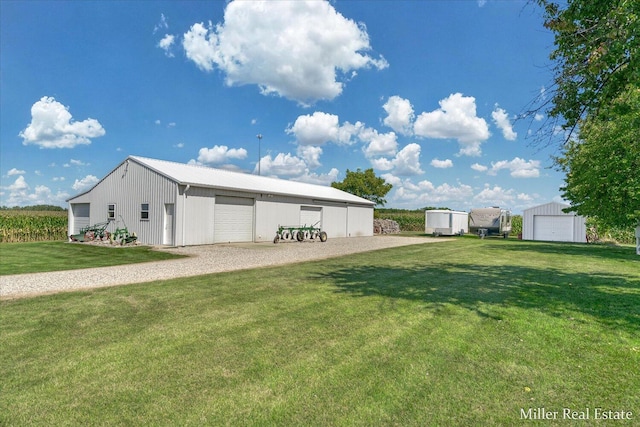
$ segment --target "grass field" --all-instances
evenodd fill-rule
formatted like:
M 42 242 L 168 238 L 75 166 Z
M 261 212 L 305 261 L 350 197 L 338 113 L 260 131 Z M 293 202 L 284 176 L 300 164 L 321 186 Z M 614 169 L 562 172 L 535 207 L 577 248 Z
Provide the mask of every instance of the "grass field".
M 0 275 L 18 274 L 39 272 L 56 271 L 109 266 L 170 259 L 182 257 L 165 252 L 155 251 L 148 246 L 122 247 L 111 247 L 58 241 L 56 242 L 37 242 L 0 244 Z
M 0 425 L 403 425 L 605 425 L 594 417 L 596 409 L 631 412 L 633 419 L 615 425 L 636 425 L 640 417 L 640 263 L 632 248 L 469 238 L 446 242 L 405 247 L 301 264 L 0 302 Z M 555 422 L 522 419 L 541 407 L 558 414 Z M 589 421 L 563 419 L 565 408 L 584 416 L 589 409 Z

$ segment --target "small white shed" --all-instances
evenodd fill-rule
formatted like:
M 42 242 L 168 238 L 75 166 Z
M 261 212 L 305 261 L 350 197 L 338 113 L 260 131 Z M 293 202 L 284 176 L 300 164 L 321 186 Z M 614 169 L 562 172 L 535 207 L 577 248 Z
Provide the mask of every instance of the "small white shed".
M 567 213 L 562 211 L 570 206 L 568 205 L 556 202 L 552 202 L 524 210 L 523 215 L 522 236 L 523 240 L 553 241 L 560 242 L 569 242 L 586 243 L 586 231 L 585 218 L 572 212 Z

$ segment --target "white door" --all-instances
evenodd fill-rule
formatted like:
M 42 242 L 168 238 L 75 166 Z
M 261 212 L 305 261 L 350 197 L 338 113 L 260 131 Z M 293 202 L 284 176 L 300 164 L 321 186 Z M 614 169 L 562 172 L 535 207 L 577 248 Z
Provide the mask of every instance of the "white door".
M 90 203 L 80 203 L 78 204 L 72 204 L 71 207 L 73 215 L 73 229 L 71 234 L 78 234 L 82 228 L 86 227 L 90 225 Z
M 549 241 L 565 241 L 569 242 L 573 241 L 573 216 L 547 215 L 536 215 L 534 218 L 534 240 Z
M 165 204 L 164 217 L 164 225 L 163 244 L 173 246 L 174 244 L 174 204 Z
M 322 207 L 314 207 L 302 206 L 300 209 L 300 226 L 313 226 L 319 228 L 323 227 L 321 223 L 322 217 Z
M 249 242 L 253 241 L 253 234 L 254 222 L 253 218 L 254 212 L 254 199 L 248 198 L 221 196 L 216 196 L 214 215 L 214 242 Z

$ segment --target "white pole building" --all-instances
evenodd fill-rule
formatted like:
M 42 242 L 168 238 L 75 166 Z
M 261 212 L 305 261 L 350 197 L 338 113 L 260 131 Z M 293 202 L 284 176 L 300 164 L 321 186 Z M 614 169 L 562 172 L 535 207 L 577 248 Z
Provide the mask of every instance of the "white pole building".
M 140 243 L 177 246 L 207 244 L 226 242 L 251 242 L 272 241 L 279 225 L 295 226 L 304 225 L 320 227 L 330 237 L 373 236 L 373 210 L 375 203 L 332 187 L 284 180 L 200 166 L 134 156 L 130 156 L 90 189 L 69 199 L 69 234 L 76 234 L 84 226 L 109 221 L 108 231 L 112 232 L 118 227 L 126 226 L 130 232 L 135 232 Z
M 573 212 L 567 212 L 562 211 L 570 206 L 568 205 L 556 202 L 552 202 L 523 210 L 523 223 L 522 228 L 523 236 L 523 240 L 533 240 L 586 243 L 586 226 L 584 217 L 577 215 Z

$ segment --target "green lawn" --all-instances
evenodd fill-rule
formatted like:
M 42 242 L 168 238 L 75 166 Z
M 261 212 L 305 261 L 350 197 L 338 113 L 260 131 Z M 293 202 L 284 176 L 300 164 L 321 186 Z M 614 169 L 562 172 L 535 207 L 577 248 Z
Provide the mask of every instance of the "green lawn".
M 638 425 L 640 413 L 640 261 L 631 248 L 524 242 L 515 240 L 464 238 L 453 241 L 403 247 L 308 263 L 0 302 L 0 425 L 315 425 L 403 425 L 598 425 L 594 410 L 631 411 L 633 419 L 615 425 Z M 558 412 L 556 422 L 523 420 L 529 408 Z M 589 421 L 562 419 L 565 408 L 576 413 L 589 411 Z
M 0 275 L 55 271 L 108 266 L 172 259 L 180 256 L 160 251 L 155 251 L 146 246 L 111 247 L 86 244 L 70 243 L 58 241 L 50 242 L 12 243 L 0 243 Z

